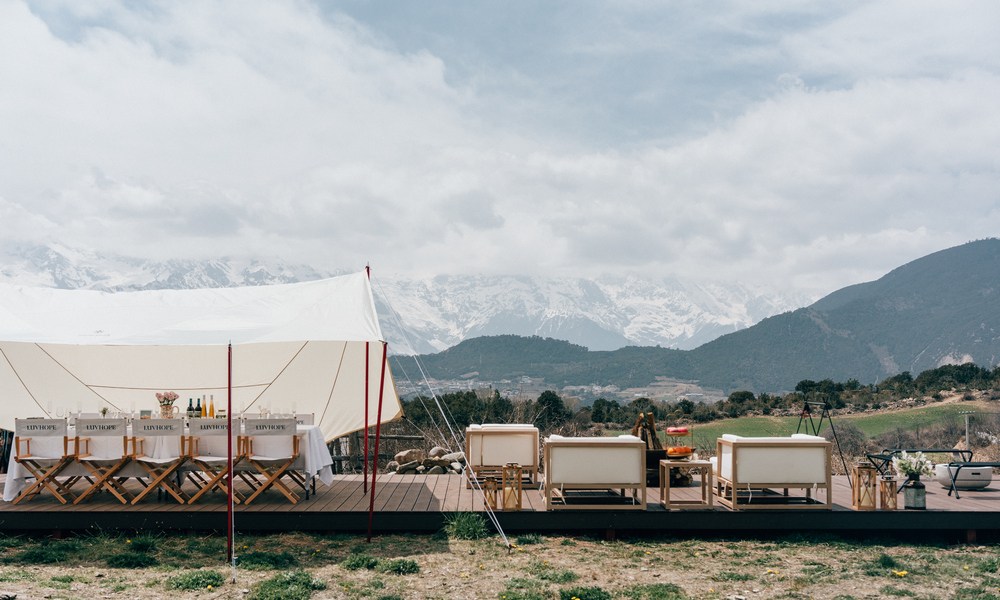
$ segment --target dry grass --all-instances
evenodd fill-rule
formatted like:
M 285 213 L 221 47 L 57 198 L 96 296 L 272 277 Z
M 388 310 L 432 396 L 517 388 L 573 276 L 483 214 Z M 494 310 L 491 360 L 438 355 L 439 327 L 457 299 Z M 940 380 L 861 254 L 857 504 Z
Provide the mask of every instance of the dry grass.
M 647 539 L 608 541 L 587 538 L 529 535 L 513 536 L 516 545 L 509 553 L 496 536 L 480 540 L 455 540 L 440 536 L 384 536 L 367 545 L 362 537 L 288 534 L 238 538 L 238 552 L 245 557 L 282 553 L 281 565 L 260 561 L 239 570 L 236 584 L 231 583 L 220 552 L 224 539 L 201 536 L 164 536 L 140 552 L 156 558 L 156 566 L 132 569 L 108 568 L 105 556 L 129 551 L 127 538 L 99 536 L 49 543 L 7 537 L 0 559 L 0 594 L 17 594 L 19 598 L 204 598 L 283 598 L 283 591 L 260 586 L 282 573 L 302 571 L 326 589 L 306 590 L 315 598 L 429 599 L 492 598 L 503 600 L 559 598 L 561 593 L 594 598 L 727 598 L 736 594 L 754 598 L 885 598 L 896 597 L 979 599 L 1000 598 L 1000 565 L 996 546 L 956 546 L 855 542 L 832 539 L 735 540 Z M 227 578 L 224 585 L 201 589 L 179 589 L 170 582 L 200 580 L 190 576 L 196 569 L 219 572 Z M 58 562 L 40 564 L 23 558 L 26 549 L 54 547 Z M 348 560 L 359 553 L 374 558 L 374 562 Z M 53 553 L 35 552 L 44 560 Z M 407 564 L 407 569 L 392 569 L 392 565 Z

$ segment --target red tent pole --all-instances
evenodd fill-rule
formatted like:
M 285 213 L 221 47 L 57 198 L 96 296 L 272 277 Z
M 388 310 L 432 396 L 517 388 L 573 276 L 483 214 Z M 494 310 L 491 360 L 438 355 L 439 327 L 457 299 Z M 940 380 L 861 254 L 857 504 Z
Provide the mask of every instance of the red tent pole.
M 228 467 L 226 477 L 227 499 L 227 561 L 235 567 L 235 560 L 233 544 L 234 540 L 234 509 L 233 484 L 232 479 L 233 469 L 232 426 L 232 369 L 233 365 L 232 344 L 230 343 L 228 349 L 227 396 L 227 463 Z
M 364 438 L 363 444 L 364 452 L 364 460 L 363 490 L 366 494 L 368 490 L 368 458 L 369 452 L 368 441 L 369 421 L 368 423 L 369 391 L 369 361 L 370 357 L 369 346 L 369 342 L 366 341 L 365 350 L 365 383 L 364 406 L 364 430 L 363 434 Z
M 377 414 L 375 444 L 374 452 L 375 458 L 375 466 L 373 469 L 369 513 L 367 542 L 371 541 L 372 534 L 374 505 L 379 447 L 381 418 L 384 394 L 384 390 L 387 360 L 387 343 L 382 341 L 383 345 L 381 372 Z

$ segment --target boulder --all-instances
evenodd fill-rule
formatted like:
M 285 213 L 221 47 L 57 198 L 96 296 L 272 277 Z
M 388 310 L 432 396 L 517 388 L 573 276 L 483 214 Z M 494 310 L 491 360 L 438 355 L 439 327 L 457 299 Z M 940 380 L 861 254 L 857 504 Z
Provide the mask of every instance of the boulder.
M 424 458 L 424 454 L 422 450 L 416 449 L 410 449 L 399 452 L 395 455 L 393 460 L 400 465 L 414 461 L 419 461 Z
M 422 474 L 426 473 L 427 469 L 428 468 L 422 465 L 420 465 L 416 467 L 416 471 L 418 474 Z
M 459 462 L 465 465 L 466 461 L 464 452 L 456 452 L 442 455 L 441 457 L 442 460 L 446 460 L 449 462 Z
M 403 464 L 400 464 L 396 471 L 399 474 L 403 474 L 412 472 L 416 472 L 420 465 L 419 461 L 411 461 Z
M 389 472 L 395 472 L 399 467 L 399 463 L 395 461 L 390 461 L 386 466 L 386 470 Z
M 450 465 L 450 461 L 445 460 L 436 458 L 427 458 L 420 462 L 424 466 L 429 468 L 437 466 L 444 468 L 448 467 Z
M 425 474 L 430 475 L 436 475 L 443 474 L 446 472 L 444 468 L 440 466 L 434 466 L 426 470 Z
M 455 472 L 461 474 L 463 471 L 463 466 L 461 463 L 457 462 L 453 462 L 448 466 Z
M 446 449 L 439 446 L 434 446 L 428 454 L 429 457 L 434 458 L 439 458 L 444 456 L 450 453 L 450 451 Z

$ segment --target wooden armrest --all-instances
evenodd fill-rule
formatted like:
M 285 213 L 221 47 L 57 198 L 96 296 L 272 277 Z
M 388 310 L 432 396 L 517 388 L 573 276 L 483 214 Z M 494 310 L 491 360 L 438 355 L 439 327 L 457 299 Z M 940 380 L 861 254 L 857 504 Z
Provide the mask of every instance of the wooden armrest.
M 30 448 L 30 438 L 25 438 L 15 437 L 15 456 L 19 457 L 23 455 L 30 456 L 31 453 Z M 25 449 L 22 453 L 22 441 L 24 445 Z

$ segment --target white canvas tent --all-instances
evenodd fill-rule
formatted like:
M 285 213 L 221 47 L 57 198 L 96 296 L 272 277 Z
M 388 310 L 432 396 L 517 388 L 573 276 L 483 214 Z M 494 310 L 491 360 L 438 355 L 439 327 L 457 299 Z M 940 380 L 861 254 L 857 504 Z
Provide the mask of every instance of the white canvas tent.
M 383 354 L 383 341 L 367 274 L 361 273 L 312 282 L 256 287 L 111 293 L 0 285 L 0 427 L 12 431 L 15 418 L 57 416 L 78 411 L 95 412 L 106 406 L 110 411 L 157 410 L 156 391 L 176 391 L 182 398 L 177 402 L 183 412 L 189 399 L 213 394 L 217 407 L 225 407 L 228 382 L 228 345 L 232 343 L 233 410 L 314 413 L 327 441 L 365 427 L 365 402 L 368 398 L 368 425 L 375 425 L 378 401 L 382 396 L 382 423 L 398 418 L 403 411 Z

